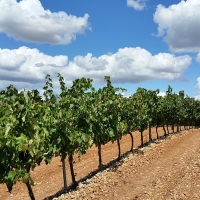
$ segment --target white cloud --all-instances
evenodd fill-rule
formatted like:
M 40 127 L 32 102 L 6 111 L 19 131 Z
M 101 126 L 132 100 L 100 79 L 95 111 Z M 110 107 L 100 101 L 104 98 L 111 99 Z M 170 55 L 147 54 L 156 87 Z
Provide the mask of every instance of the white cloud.
M 50 74 L 54 77 L 63 67 L 67 65 L 68 60 L 67 56 L 52 56 L 46 55 L 42 53 L 37 49 L 31 49 L 27 47 L 21 47 L 18 49 L 11 50 L 9 49 L 0 49 L 0 80 L 1 87 L 6 87 L 4 86 L 11 83 L 19 87 L 24 86 L 21 88 L 30 88 L 35 86 L 39 86 L 44 83 L 44 78 L 46 74 Z
M 134 8 L 136 10 L 140 10 L 140 11 L 144 9 L 146 6 L 146 1 L 148 0 L 127 0 L 127 6 Z
M 195 52 L 199 51 L 200 47 L 200 36 L 199 31 L 200 33 L 200 11 L 199 13 L 200 7 L 200 1 L 198 0 L 182 0 L 180 3 L 172 5 L 167 8 L 162 5 L 158 5 L 156 11 L 154 15 L 154 20 L 158 25 L 158 36 L 162 36 L 164 37 L 164 41 L 166 41 L 169 46 L 171 51 L 176 52 Z
M 196 86 L 200 94 L 200 77 L 198 77 L 197 80 L 197 85 Z
M 196 84 L 197 92 L 197 96 L 196 94 L 195 99 L 200 100 L 200 77 L 198 77 L 197 80 L 197 86 Z
M 197 94 L 194 98 L 196 99 L 194 100 L 200 100 L 200 94 L 198 96 Z
M 128 98 L 131 96 L 130 94 L 125 91 L 126 92 L 119 91 L 115 93 L 117 94 L 121 94 L 123 97 Z
M 1 0 L 0 7 L 0 33 L 5 33 L 9 36 L 13 37 L 17 40 L 21 40 L 30 42 L 43 43 L 48 43 L 56 45 L 59 44 L 68 44 L 75 40 L 77 34 L 83 34 L 85 30 L 90 28 L 88 21 L 89 16 L 90 15 L 86 14 L 82 17 L 77 17 L 66 13 L 61 11 L 59 12 L 52 12 L 49 10 L 45 10 L 39 0 L 22 0 L 18 2 L 15 0 Z
M 188 67 L 191 63 L 191 59 L 190 56 L 181 56 L 175 57 L 174 55 L 167 53 L 160 53 L 156 55 L 152 55 L 151 53 L 144 49 L 138 48 L 126 48 L 120 49 L 114 54 L 103 55 L 97 58 L 92 56 L 92 54 L 88 54 L 84 57 L 85 56 L 76 56 L 73 61 L 69 62 L 68 67 L 64 69 L 62 73 L 70 79 L 76 78 L 81 75 L 82 76 L 90 77 L 94 79 L 98 82 L 101 81 L 103 76 L 110 75 L 113 82 L 120 83 L 131 83 L 142 82 L 147 80 L 158 79 L 177 80 L 177 79 L 181 80 L 183 77 L 183 73 Z M 102 65 L 101 69 L 98 67 Z
M 111 81 L 114 83 L 136 83 L 154 79 L 182 80 L 184 71 L 188 68 L 191 63 L 191 57 L 187 55 L 183 56 L 174 56 L 173 54 L 165 53 L 160 53 L 156 55 L 153 55 L 146 50 L 139 47 L 133 48 L 121 48 L 116 53 L 103 55 L 99 57 L 94 57 L 90 52 L 85 56 L 76 56 L 72 61 L 68 62 L 68 57 L 63 55 L 53 56 L 46 55 L 42 53 L 37 49 L 31 49 L 27 47 L 21 47 L 18 49 L 11 50 L 7 49 L 0 49 L 0 81 L 0 86 L 5 88 L 8 84 L 6 83 L 16 83 L 19 89 L 24 88 L 35 88 L 39 87 L 42 88 L 44 83 L 44 78 L 46 74 L 50 74 L 56 83 L 55 87 L 58 87 L 57 77 L 57 73 L 61 73 L 64 78 L 68 81 L 67 84 L 77 78 L 84 77 L 92 78 L 97 83 L 105 82 L 103 80 L 104 76 L 111 76 Z
M 162 97 L 166 96 L 166 93 L 164 92 L 159 92 L 157 96 L 162 96 Z
M 197 55 L 196 60 L 199 64 L 200 62 L 200 50 Z
M 200 102 L 200 95 L 196 95 L 194 98 L 196 99 L 194 100 L 199 100 Z

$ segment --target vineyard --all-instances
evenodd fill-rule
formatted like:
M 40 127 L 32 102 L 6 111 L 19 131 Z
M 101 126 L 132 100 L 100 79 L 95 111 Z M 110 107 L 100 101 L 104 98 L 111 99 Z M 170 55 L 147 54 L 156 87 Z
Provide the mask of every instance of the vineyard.
M 125 89 L 113 87 L 109 77 L 105 77 L 106 86 L 97 90 L 93 87 L 91 79 L 82 78 L 74 81 L 72 87 L 67 88 L 62 76 L 58 74 L 60 86 L 60 93 L 57 97 L 53 91 L 53 85 L 50 75 L 46 76 L 43 96 L 41 96 L 37 90 L 19 92 L 14 86 L 10 85 L 6 90 L 0 91 L 0 155 L 1 159 L 0 168 L 0 183 L 6 183 L 9 192 L 11 192 L 13 185 L 20 181 L 26 184 L 30 198 L 35 199 L 32 188 L 34 181 L 30 173 L 44 161 L 48 166 L 54 157 L 59 157 L 61 161 L 63 170 L 63 179 L 64 191 L 68 190 L 66 175 L 65 159 L 68 158 L 70 168 L 72 183 L 72 187 L 77 187 L 76 173 L 74 169 L 74 157 L 81 159 L 84 154 L 93 146 L 97 146 L 98 161 L 97 165 L 99 169 L 103 169 L 102 152 L 102 146 L 110 142 L 117 143 L 119 160 L 122 153 L 120 142 L 123 136 L 127 135 L 130 139 L 130 152 L 134 147 L 133 131 L 137 131 L 140 135 L 140 147 L 142 147 L 147 143 L 156 138 L 152 136 L 152 128 L 154 128 L 157 139 L 159 136 L 158 130 L 163 129 L 164 136 L 168 135 L 170 131 L 175 132 L 182 130 L 199 126 L 200 120 L 200 103 L 199 101 L 185 95 L 182 90 L 177 95 L 169 85 L 164 97 L 158 95 L 160 90 L 147 90 L 143 88 L 139 88 L 134 94 L 127 98 L 120 93 Z M 148 142 L 144 138 L 144 131 L 148 131 Z

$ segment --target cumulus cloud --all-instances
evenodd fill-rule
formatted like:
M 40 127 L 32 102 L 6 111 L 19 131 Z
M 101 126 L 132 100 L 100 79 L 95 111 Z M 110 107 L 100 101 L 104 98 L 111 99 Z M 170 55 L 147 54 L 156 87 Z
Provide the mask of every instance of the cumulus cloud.
M 75 40 L 77 34 L 83 34 L 86 29 L 91 29 L 88 21 L 89 16 L 90 15 L 86 14 L 82 17 L 77 17 L 66 13 L 61 11 L 59 12 L 52 12 L 49 10 L 45 10 L 39 0 L 22 0 L 18 2 L 15 0 L 1 0 L 0 7 L 0 33 L 4 33 L 13 38 L 17 40 L 21 40 L 30 42 L 43 43 L 48 43 L 56 45 L 61 44 L 68 44 Z
M 197 100 L 200 101 L 200 93 L 194 97 L 196 101 Z
M 88 54 L 85 56 L 76 56 L 73 61 L 70 61 L 67 67 L 63 71 L 62 73 L 70 78 L 74 78 L 80 75 L 93 78 L 97 82 L 101 80 L 103 76 L 110 75 L 113 82 L 118 83 L 136 83 L 154 79 L 181 80 L 184 72 L 188 67 L 191 63 L 191 57 L 187 55 L 177 57 L 172 54 L 166 53 L 160 53 L 156 55 L 152 55 L 151 53 L 146 50 L 139 47 L 134 48 L 126 48 L 120 49 L 114 54 L 103 55 L 97 58 L 92 56 L 92 54 Z M 104 64 L 101 68 L 98 67 Z
M 180 3 L 172 5 L 168 7 L 167 8 L 162 5 L 158 5 L 156 11 L 154 15 L 154 20 L 158 25 L 158 36 L 162 36 L 164 37 L 164 41 L 169 45 L 171 51 L 174 52 L 195 52 L 199 51 L 200 47 L 200 33 L 199 35 L 200 29 L 200 11 L 199 13 L 200 7 L 200 1 L 198 0 L 182 0 Z
M 200 50 L 197 55 L 196 60 L 199 64 L 200 62 Z
M 196 84 L 197 91 L 197 95 L 195 96 L 195 100 L 196 99 L 200 100 L 200 77 L 198 77 L 197 80 L 197 86 Z
M 146 6 L 146 1 L 148 0 L 127 0 L 127 6 L 134 8 L 135 10 L 139 10 L 139 11 L 143 10 Z
M 166 93 L 164 92 L 160 92 L 159 91 L 158 96 L 162 96 L 162 97 L 166 96 Z
M 37 49 L 31 49 L 27 47 L 21 47 L 18 49 L 11 50 L 9 49 L 0 49 L 0 79 L 1 87 L 5 87 L 7 83 L 16 85 L 21 88 L 22 85 L 27 88 L 31 88 L 35 85 L 39 86 L 39 85 L 44 83 L 44 78 L 46 74 L 50 74 L 54 77 L 58 71 L 59 72 L 64 65 L 65 67 L 68 61 L 68 57 L 60 55 L 61 56 L 52 56 L 46 55 L 42 53 Z
M 133 48 L 127 48 L 127 47 L 119 49 L 116 53 L 110 54 L 106 54 L 96 57 L 89 53 L 84 56 L 78 55 L 72 60 L 68 62 L 68 57 L 63 55 L 55 56 L 50 56 L 42 53 L 37 49 L 31 49 L 27 47 L 19 47 L 21 48 L 12 50 L 6 49 L 0 49 L 0 80 L 2 80 L 0 84 L 2 88 L 5 84 L 9 82 L 17 84 L 20 88 L 23 84 L 28 88 L 42 87 L 44 83 L 44 78 L 46 74 L 50 74 L 53 80 L 57 80 L 57 73 L 61 73 L 64 78 L 68 81 L 67 84 L 77 78 L 84 77 L 92 78 L 97 83 L 103 82 L 103 76 L 111 76 L 112 83 L 137 83 L 155 79 L 182 80 L 184 71 L 188 68 L 191 63 L 191 57 L 187 55 L 183 56 L 174 56 L 173 54 L 165 53 L 161 53 L 153 55 L 148 51 L 139 47 Z

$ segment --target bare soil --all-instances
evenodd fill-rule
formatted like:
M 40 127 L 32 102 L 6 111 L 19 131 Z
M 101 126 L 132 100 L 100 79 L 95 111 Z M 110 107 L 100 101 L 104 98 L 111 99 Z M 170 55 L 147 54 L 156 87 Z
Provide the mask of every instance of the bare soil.
M 79 183 L 78 188 L 58 197 L 50 197 L 62 190 L 63 186 L 62 170 L 60 158 L 54 158 L 48 166 L 43 163 L 32 172 L 32 176 L 35 183 L 33 190 L 36 200 L 45 199 L 52 199 L 56 200 L 71 199 L 84 200 L 88 199 L 123 200 L 123 199 L 130 200 L 158 200 L 165 199 L 163 200 L 175 199 L 179 200 L 186 199 L 200 199 L 200 136 L 200 129 L 184 131 L 177 134 L 173 134 L 161 140 L 157 140 L 143 148 L 137 149 L 140 144 L 140 132 L 133 132 L 134 140 L 134 151 L 122 157 L 119 162 L 113 162 L 110 167 Z M 85 177 L 93 171 L 97 170 L 98 166 L 98 162 L 97 147 L 93 147 L 86 152 L 82 157 L 80 162 L 76 156 L 74 166 L 76 174 L 76 179 L 79 180 Z M 17 200 L 29 200 L 28 192 L 25 184 L 18 182 L 13 188 L 11 195 L 4 184 L 0 184 L 0 200 L 6 200 L 10 199 Z M 105 144 L 102 148 L 103 163 L 106 164 L 118 157 L 117 142 Z M 130 150 L 131 144 L 130 135 L 122 137 L 121 144 L 122 155 Z M 68 162 L 66 160 L 67 174 L 67 181 L 70 186 L 71 180 Z M 148 142 L 148 132 L 144 131 L 144 142 Z M 163 136 L 163 130 L 159 127 L 159 136 Z M 156 138 L 155 129 L 152 129 L 153 138 Z

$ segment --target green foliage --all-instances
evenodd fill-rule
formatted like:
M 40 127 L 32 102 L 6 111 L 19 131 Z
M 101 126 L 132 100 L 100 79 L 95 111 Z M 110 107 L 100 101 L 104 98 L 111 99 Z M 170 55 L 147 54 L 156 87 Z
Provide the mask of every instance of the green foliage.
M 127 98 L 119 93 L 125 90 L 121 88 L 115 88 L 112 84 L 109 76 L 103 77 L 106 82 L 106 86 L 97 90 L 92 87 L 92 79 L 81 78 L 74 80 L 73 85 L 69 88 L 66 87 L 63 77 L 58 73 L 58 78 L 60 85 L 60 93 L 57 97 L 53 92 L 53 84 L 50 75 L 46 75 L 43 96 L 42 98 L 37 90 L 19 92 L 12 84 L 5 90 L 0 91 L 0 156 L 1 160 L 0 165 L 0 183 L 6 183 L 10 192 L 12 187 L 18 180 L 28 184 L 33 185 L 34 183 L 30 175 L 30 170 L 33 170 L 43 159 L 48 164 L 54 156 L 60 156 L 62 160 L 74 154 L 82 155 L 94 144 L 97 146 L 118 140 L 124 135 L 135 130 L 142 132 L 150 126 L 169 125 L 184 125 L 188 123 L 192 125 L 200 125 L 200 102 L 192 98 L 185 96 L 184 92 L 180 90 L 179 94 L 175 94 L 170 86 L 169 86 L 165 97 L 158 96 L 159 90 L 152 91 L 139 87 L 135 94 Z

